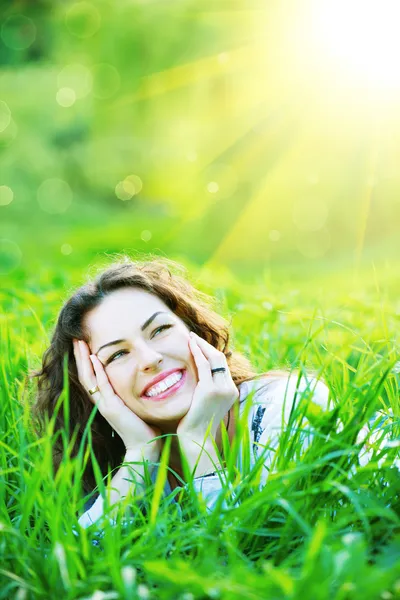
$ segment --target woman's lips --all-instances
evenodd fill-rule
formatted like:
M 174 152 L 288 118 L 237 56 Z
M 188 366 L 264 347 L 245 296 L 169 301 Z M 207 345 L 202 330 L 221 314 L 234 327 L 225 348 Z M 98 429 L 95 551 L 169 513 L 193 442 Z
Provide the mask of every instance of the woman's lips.
M 178 381 L 172 386 L 163 392 L 155 396 L 150 396 L 142 395 L 142 399 L 143 398 L 147 400 L 161 400 L 173 394 L 181 388 L 184 383 L 186 379 L 186 375 L 187 371 L 183 369 L 181 379 Z

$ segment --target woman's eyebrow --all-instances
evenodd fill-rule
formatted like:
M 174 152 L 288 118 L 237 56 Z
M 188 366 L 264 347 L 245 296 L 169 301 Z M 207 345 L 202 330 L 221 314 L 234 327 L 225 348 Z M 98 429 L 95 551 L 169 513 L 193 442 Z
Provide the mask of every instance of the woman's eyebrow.
M 152 322 L 155 318 L 157 316 L 160 314 L 169 314 L 165 311 L 157 311 L 150 317 L 145 322 L 141 327 L 141 331 L 144 331 Z M 126 340 L 124 339 L 119 339 L 107 343 L 103 345 L 97 350 L 96 354 L 97 354 L 103 349 L 110 346 L 120 344 L 126 342 Z
M 120 344 L 126 342 L 126 340 L 124 339 L 118 339 L 120 340 L 115 340 L 107 343 L 103 345 L 97 350 L 96 354 L 97 354 L 103 349 L 107 347 Z
M 157 315 L 162 314 L 169 314 L 165 311 L 157 311 L 148 319 L 145 322 L 142 326 L 140 331 L 144 331 L 151 323 Z

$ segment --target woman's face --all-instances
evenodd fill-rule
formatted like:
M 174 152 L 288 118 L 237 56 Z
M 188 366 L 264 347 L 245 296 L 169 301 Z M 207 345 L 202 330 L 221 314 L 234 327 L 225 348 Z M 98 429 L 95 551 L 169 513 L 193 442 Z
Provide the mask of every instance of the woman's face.
M 134 288 L 125 288 L 111 293 L 94 309 L 85 316 L 83 325 L 89 332 L 89 346 L 91 353 L 96 354 L 103 365 L 114 390 L 131 410 L 147 423 L 160 426 L 176 426 L 180 420 L 189 410 L 198 379 L 196 366 L 189 347 L 189 330 L 182 320 L 173 313 L 160 298 L 148 292 Z M 162 381 L 154 382 L 161 375 Z

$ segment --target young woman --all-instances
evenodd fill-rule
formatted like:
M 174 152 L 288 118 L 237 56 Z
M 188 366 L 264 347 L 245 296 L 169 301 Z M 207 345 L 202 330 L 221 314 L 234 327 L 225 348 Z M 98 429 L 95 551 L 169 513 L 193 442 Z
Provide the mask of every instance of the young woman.
M 181 267 L 167 258 L 140 262 L 126 261 L 111 266 L 91 282 L 76 291 L 61 310 L 50 346 L 44 355 L 42 371 L 38 374 L 39 394 L 34 413 L 43 424 L 45 415 L 51 417 L 64 386 L 64 362 L 67 355 L 70 413 L 69 432 L 78 432 L 73 453 L 77 452 L 94 404 L 99 408 L 91 425 L 93 449 L 103 475 L 110 469 L 119 468 L 112 480 L 111 504 L 115 503 L 126 496 L 132 486 L 140 486 L 143 479 L 145 464 L 149 465 L 153 481 L 157 473 L 157 466 L 165 439 L 162 434 L 173 433 L 165 494 L 184 483 L 183 454 L 191 471 L 195 470 L 194 485 L 211 509 L 222 486 L 218 472 L 224 465 L 221 431 L 222 422 L 232 443 L 236 430 L 235 412 L 240 417 L 249 398 L 252 403 L 248 415 L 251 460 L 253 465 L 262 449 L 267 443 L 271 449 L 265 456 L 265 467 L 269 466 L 282 429 L 289 416 L 295 396 L 306 390 L 313 394 L 313 400 L 325 410 L 328 400 L 328 388 L 321 382 L 303 377 L 299 384 L 297 376 L 274 372 L 257 375 L 245 356 L 229 350 L 229 330 L 227 322 L 212 309 L 211 298 L 194 288 L 182 274 Z M 102 517 L 104 500 L 100 495 L 80 518 L 80 524 L 85 527 Z M 92 465 L 88 463 L 83 480 L 84 491 L 89 492 L 96 487 Z M 54 448 L 54 462 L 56 470 L 62 457 L 62 443 L 59 438 Z M 56 430 L 65 428 L 64 411 L 60 409 L 56 416 Z M 136 463 L 132 481 L 132 469 L 123 463 Z M 242 447 L 238 457 L 239 469 L 242 458 Z

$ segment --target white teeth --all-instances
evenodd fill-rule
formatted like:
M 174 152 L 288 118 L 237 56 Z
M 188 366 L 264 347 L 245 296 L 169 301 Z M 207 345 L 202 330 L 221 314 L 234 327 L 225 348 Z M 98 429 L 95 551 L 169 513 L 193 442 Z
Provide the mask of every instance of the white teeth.
M 155 396 L 161 393 L 174 385 L 178 381 L 182 378 L 183 374 L 182 372 L 177 372 L 167 377 L 161 382 L 153 386 L 145 392 L 145 395 L 151 397 Z

